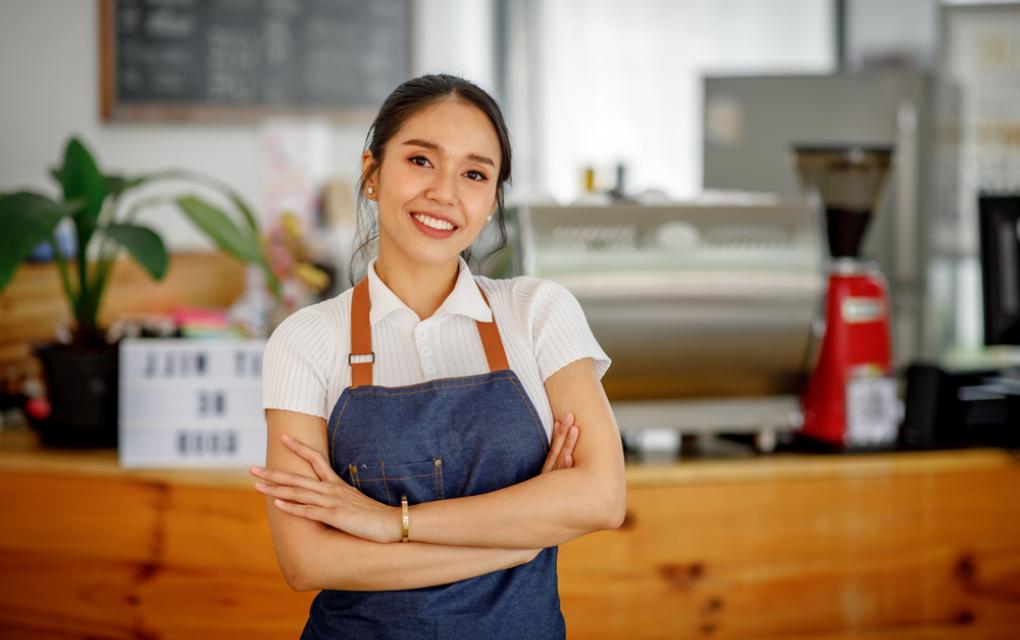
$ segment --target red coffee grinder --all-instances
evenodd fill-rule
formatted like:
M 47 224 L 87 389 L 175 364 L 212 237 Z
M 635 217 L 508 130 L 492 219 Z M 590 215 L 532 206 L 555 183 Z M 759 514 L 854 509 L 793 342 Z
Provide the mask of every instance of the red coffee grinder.
M 815 441 L 839 448 L 879 447 L 893 442 L 896 438 L 900 416 L 895 384 L 891 376 L 891 355 L 888 299 L 886 281 L 876 264 L 862 260 L 859 256 L 861 242 L 892 161 L 892 147 L 795 145 L 794 150 L 796 167 L 806 190 L 816 192 L 825 211 L 824 220 L 830 255 L 824 320 L 825 326 L 817 361 L 802 397 L 803 421 L 801 434 Z

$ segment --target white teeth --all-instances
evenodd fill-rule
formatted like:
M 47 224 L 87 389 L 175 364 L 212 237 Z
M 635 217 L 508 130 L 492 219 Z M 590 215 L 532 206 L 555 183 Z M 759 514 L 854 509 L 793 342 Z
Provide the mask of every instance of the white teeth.
M 414 212 L 413 217 L 425 225 L 438 230 L 451 230 L 455 226 L 448 222 L 439 220 L 423 214 L 415 213 Z

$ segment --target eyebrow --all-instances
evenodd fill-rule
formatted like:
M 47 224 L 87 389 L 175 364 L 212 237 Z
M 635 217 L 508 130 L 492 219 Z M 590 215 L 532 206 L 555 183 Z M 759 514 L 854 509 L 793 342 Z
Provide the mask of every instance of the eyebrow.
M 442 151 L 442 148 L 436 143 L 420 139 L 408 139 L 401 144 L 406 145 L 410 145 L 423 147 L 438 152 Z M 487 157 L 476 154 L 468 154 L 468 159 L 489 165 L 495 168 L 494 162 Z

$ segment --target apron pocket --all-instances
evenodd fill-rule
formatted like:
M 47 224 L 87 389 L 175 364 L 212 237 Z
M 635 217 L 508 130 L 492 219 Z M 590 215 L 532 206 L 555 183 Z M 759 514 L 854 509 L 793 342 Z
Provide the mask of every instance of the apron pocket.
M 443 477 L 443 460 L 441 456 L 436 457 L 410 462 L 403 462 L 387 460 L 349 462 L 342 471 L 340 477 L 369 497 L 392 506 L 399 506 L 402 493 L 406 494 L 410 503 L 415 504 L 444 498 Z

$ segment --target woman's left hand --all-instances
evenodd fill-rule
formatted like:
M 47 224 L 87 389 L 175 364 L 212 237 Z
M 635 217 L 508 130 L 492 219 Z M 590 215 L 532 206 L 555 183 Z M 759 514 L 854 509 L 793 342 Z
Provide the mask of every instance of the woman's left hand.
M 289 449 L 309 462 L 319 479 L 315 480 L 295 474 L 252 466 L 249 472 L 263 481 L 254 485 L 258 491 L 275 498 L 274 504 L 282 510 L 294 515 L 321 522 L 337 529 L 364 539 L 376 542 L 396 542 L 402 539 L 401 509 L 378 502 L 368 497 L 337 476 L 323 454 L 316 449 L 300 441 L 285 435 L 281 439 Z

